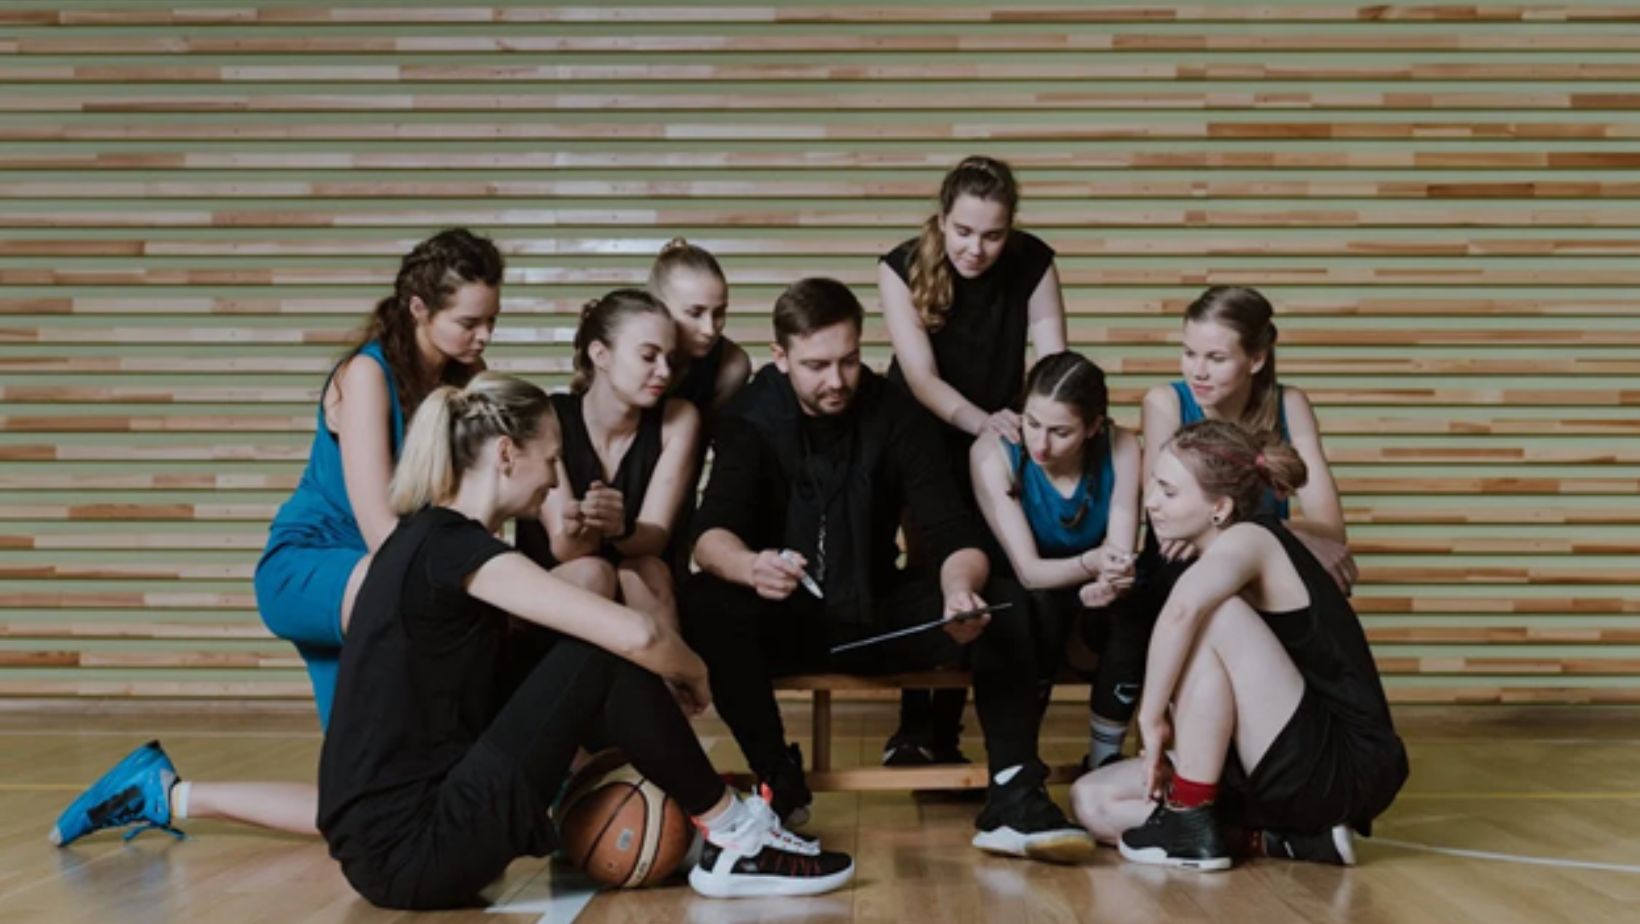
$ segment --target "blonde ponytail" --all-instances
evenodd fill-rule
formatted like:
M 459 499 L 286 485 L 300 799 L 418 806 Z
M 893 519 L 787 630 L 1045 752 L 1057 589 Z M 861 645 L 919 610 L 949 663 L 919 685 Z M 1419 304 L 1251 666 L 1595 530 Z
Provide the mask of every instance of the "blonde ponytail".
M 481 454 L 487 441 L 505 435 L 518 445 L 537 437 L 552 411 L 547 393 L 525 380 L 486 371 L 474 377 L 464 389 L 444 385 L 428 395 L 414 415 L 389 490 L 390 507 L 400 516 L 409 515 L 431 504 L 443 502 L 455 494 L 461 478 Z
M 427 395 L 414 414 L 389 487 L 389 502 L 396 515 L 406 516 L 453 493 L 454 479 L 449 440 L 452 418 L 450 403 L 461 391 L 453 386 L 442 386 Z

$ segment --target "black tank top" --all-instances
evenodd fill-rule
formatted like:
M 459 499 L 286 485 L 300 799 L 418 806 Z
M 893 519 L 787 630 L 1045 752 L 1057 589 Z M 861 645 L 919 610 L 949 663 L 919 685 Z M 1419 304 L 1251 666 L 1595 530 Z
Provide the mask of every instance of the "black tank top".
M 664 402 L 642 412 L 637 432 L 619 462 L 612 478 L 606 477 L 588 431 L 583 413 L 581 395 L 559 393 L 550 396 L 562 433 L 561 456 L 568 474 L 573 497 L 583 498 L 592 482 L 601 481 L 622 493 L 625 510 L 625 533 L 630 534 L 634 528 L 661 452 Z M 520 520 L 517 524 L 517 543 L 519 550 L 546 568 L 559 563 L 551 551 L 550 541 L 543 525 L 538 520 Z
M 728 341 L 727 337 L 719 337 L 718 341 L 705 356 L 690 362 L 681 378 L 675 381 L 670 396 L 691 402 L 699 412 L 703 421 L 709 419 L 716 395 L 715 391 Z
M 1255 521 L 1278 537 L 1311 598 L 1307 608 L 1278 614 L 1259 612 L 1291 658 L 1309 689 L 1348 730 L 1347 739 L 1355 769 L 1366 775 L 1378 774 L 1378 783 L 1386 784 L 1398 774 L 1394 786 L 1385 786 L 1392 798 L 1406 774 L 1406 757 L 1403 743 L 1396 734 L 1379 672 L 1357 615 L 1330 575 L 1296 536 L 1274 517 L 1260 517 Z M 1369 819 L 1387 807 L 1388 802 L 1366 815 Z

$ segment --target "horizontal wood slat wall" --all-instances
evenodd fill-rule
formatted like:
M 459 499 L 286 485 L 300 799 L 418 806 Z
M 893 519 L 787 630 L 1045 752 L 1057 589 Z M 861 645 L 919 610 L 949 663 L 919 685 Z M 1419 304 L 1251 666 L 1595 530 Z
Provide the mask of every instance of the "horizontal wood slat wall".
M 718 252 L 733 282 L 730 334 L 761 349 L 773 295 L 798 275 L 828 273 L 854 284 L 875 312 L 874 258 L 921 223 L 944 168 L 974 151 L 1011 159 L 1026 187 L 1022 222 L 1057 247 L 1075 341 L 1111 372 L 1117 418 L 1132 425 L 1142 390 L 1175 375 L 1178 313 L 1208 283 L 1257 284 L 1279 305 L 1282 375 L 1315 398 L 1364 575 L 1355 599 L 1397 701 L 1640 702 L 1640 392 L 1640 7 L 1633 4 L 1074 3 L 565 3 L 14 0 L 0 10 L 0 696 L 304 699 L 308 685 L 293 650 L 260 627 L 248 581 L 270 517 L 301 470 L 321 378 L 412 242 L 443 225 L 470 224 L 500 241 L 511 265 L 493 365 L 556 386 L 567 381 L 571 327 L 580 303 L 606 287 L 640 282 L 657 247 L 680 233 Z M 869 360 L 887 362 L 887 338 L 877 316 L 867 328 Z

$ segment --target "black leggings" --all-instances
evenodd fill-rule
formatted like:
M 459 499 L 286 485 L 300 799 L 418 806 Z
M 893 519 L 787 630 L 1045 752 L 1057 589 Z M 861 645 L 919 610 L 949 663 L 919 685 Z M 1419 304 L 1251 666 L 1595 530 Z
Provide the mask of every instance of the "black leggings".
M 754 772 L 767 777 L 784 759 L 785 732 L 773 689 L 774 677 L 816 671 L 862 674 L 902 672 L 963 663 L 971 665 L 977 707 L 992 771 L 1037 760 L 1039 712 L 1036 704 L 1038 687 L 1034 636 L 1024 592 L 1011 582 L 993 581 L 985 590 L 988 603 L 1013 602 L 1013 609 L 996 614 L 979 639 L 964 648 L 939 629 L 832 656 L 829 647 L 846 641 L 941 617 L 943 599 L 937 584 L 908 580 L 874 602 L 871 624 L 844 625 L 828 622 L 820 605 L 800 590 L 780 603 L 763 599 L 752 590 L 702 573 L 693 576 L 681 595 L 686 636 L 709 665 L 716 708 L 730 728 Z
M 546 813 L 562 784 L 578 745 L 590 741 L 620 748 L 635 768 L 679 801 L 685 811 L 694 816 L 708 811 L 726 791 L 687 721 L 659 677 L 576 638 L 554 640 L 522 680 L 481 737 L 429 791 L 418 824 L 404 831 L 390 850 L 343 864 L 343 873 L 360 894 L 379 906 L 415 910 L 471 906 L 484 886 L 498 877 L 516 856 L 544 856 L 556 841 Z

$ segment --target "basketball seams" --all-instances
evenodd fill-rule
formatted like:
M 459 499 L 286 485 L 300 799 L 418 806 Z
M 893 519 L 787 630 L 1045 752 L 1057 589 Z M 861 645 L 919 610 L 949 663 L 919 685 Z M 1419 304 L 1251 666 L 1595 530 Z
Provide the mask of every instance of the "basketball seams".
M 643 795 L 645 813 L 643 837 L 638 854 L 635 868 L 625 882 L 627 886 L 642 884 L 650 872 L 654 859 L 658 856 L 660 836 L 664 819 L 665 795 L 657 786 L 645 778 L 641 778 L 639 788 Z
M 590 839 L 586 853 L 576 865 L 581 868 L 586 868 L 590 859 L 597 849 L 603 838 L 619 818 L 633 796 L 639 794 L 640 788 L 638 784 L 622 780 L 610 780 L 604 779 L 590 791 L 595 793 L 613 785 L 628 786 L 628 791 L 607 815 L 605 821 L 594 837 Z
M 670 875 L 689 848 L 688 817 L 667 793 L 615 753 L 603 752 L 577 770 L 565 789 L 555 813 L 563 833 L 564 857 L 598 881 L 619 888 L 643 887 L 660 872 Z M 624 818 L 631 810 L 644 812 L 641 818 Z M 624 791 L 611 788 L 617 785 L 625 787 Z

